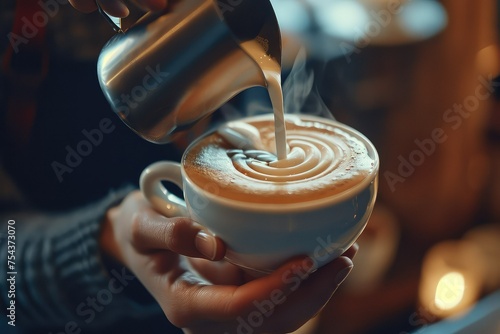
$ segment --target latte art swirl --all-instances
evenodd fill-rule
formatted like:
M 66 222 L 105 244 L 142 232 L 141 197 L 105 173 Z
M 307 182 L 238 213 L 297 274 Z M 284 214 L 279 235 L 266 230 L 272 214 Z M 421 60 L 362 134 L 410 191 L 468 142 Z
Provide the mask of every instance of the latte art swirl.
M 286 159 L 279 160 L 263 163 L 259 157 L 251 158 L 242 153 L 232 157 L 233 164 L 238 171 L 251 178 L 258 180 L 277 182 L 281 182 L 304 181 L 322 177 L 327 174 L 331 174 L 333 171 L 353 167 L 351 166 L 344 166 L 349 163 L 348 158 L 355 154 L 352 149 L 337 137 L 329 136 L 324 134 L 298 130 L 296 131 L 289 131 L 287 135 L 290 149 Z M 266 157 L 263 153 L 261 156 Z
M 320 122 L 304 122 L 297 117 L 287 119 L 287 138 L 288 150 L 286 158 L 278 160 L 274 153 L 274 125 L 272 120 L 258 122 L 251 124 L 255 129 L 249 129 L 247 124 L 242 129 L 245 134 L 252 133 L 251 143 L 246 139 L 244 149 L 238 149 L 235 132 L 240 128 L 236 125 L 231 128 L 231 137 L 229 141 L 219 134 L 210 135 L 187 156 L 191 164 L 198 166 L 195 173 L 185 169 L 196 184 L 216 184 L 211 187 L 216 195 L 232 199 L 254 202 L 289 203 L 302 202 L 331 196 L 351 188 L 371 174 L 374 169 L 374 161 L 369 155 L 363 142 L 342 129 Z

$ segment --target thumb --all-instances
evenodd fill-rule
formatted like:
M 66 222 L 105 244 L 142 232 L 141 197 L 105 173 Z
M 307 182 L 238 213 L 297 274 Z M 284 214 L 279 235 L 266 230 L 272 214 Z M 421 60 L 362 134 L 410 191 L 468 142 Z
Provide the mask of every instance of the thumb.
M 136 213 L 132 225 L 132 243 L 139 252 L 148 253 L 156 251 L 166 250 L 190 257 L 199 258 L 203 258 L 211 260 L 219 260 L 223 258 L 225 254 L 225 245 L 221 240 L 210 233 L 200 225 L 188 218 L 183 217 L 169 218 L 163 216 L 150 209 L 147 209 L 142 212 Z

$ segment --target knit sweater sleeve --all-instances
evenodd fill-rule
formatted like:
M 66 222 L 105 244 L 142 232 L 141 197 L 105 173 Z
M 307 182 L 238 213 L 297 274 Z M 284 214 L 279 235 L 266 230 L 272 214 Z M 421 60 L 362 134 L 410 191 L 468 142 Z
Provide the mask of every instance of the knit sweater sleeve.
M 161 311 L 152 298 L 142 299 L 133 297 L 140 283 L 127 269 L 119 265 L 111 266 L 101 256 L 98 243 L 100 224 L 108 208 L 118 203 L 132 189 L 128 188 L 110 193 L 107 197 L 89 206 L 70 212 L 58 214 L 20 214 L 12 213 L 0 215 L 0 308 L 7 311 L 7 320 L 18 327 L 38 329 L 70 326 L 74 328 L 101 328 L 127 317 L 139 318 L 149 316 Z M 140 291 L 147 295 L 146 289 Z

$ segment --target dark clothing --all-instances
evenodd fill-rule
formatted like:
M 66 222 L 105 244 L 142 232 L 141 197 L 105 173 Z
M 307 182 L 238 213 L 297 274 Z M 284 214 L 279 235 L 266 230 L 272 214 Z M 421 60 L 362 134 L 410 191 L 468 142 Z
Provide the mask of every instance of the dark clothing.
M 8 246 L 8 223 L 15 223 L 15 249 L 15 283 L 16 327 L 7 326 L 4 331 L 5 315 L 0 332 L 7 333 L 22 330 L 35 333 L 80 333 L 122 333 L 179 333 L 168 321 L 156 303 L 141 285 L 125 268 L 101 257 L 98 242 L 100 224 L 107 209 L 116 204 L 131 190 L 137 186 L 140 173 L 150 163 L 160 160 L 179 160 L 181 153 L 172 145 L 156 145 L 141 139 L 124 125 L 108 106 L 97 83 L 96 62 L 64 62 L 58 59 L 51 59 L 48 75 L 42 84 L 35 122 L 29 146 L 22 150 L 13 150 L 8 138 L 2 138 L 1 163 L 25 198 L 22 203 L 6 202 L 0 204 L 0 282 L 0 307 L 5 313 L 10 302 L 7 270 Z

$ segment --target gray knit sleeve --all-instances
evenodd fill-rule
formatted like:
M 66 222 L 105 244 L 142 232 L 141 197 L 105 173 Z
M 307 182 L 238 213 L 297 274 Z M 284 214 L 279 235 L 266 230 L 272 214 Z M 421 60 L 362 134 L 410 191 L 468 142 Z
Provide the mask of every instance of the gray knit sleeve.
M 17 326 L 38 329 L 59 327 L 88 328 L 101 328 L 111 323 L 115 323 L 124 317 L 145 317 L 162 311 L 151 297 L 143 300 L 141 294 L 147 294 L 145 289 L 136 294 L 138 286 L 142 287 L 135 277 L 124 267 L 118 264 L 110 265 L 101 256 L 98 243 L 100 224 L 108 208 L 116 204 L 124 198 L 131 188 L 127 188 L 111 193 L 99 202 L 71 212 L 56 214 L 44 214 L 12 213 L 0 215 L 0 293 L 0 308 L 7 311 L 7 321 Z

